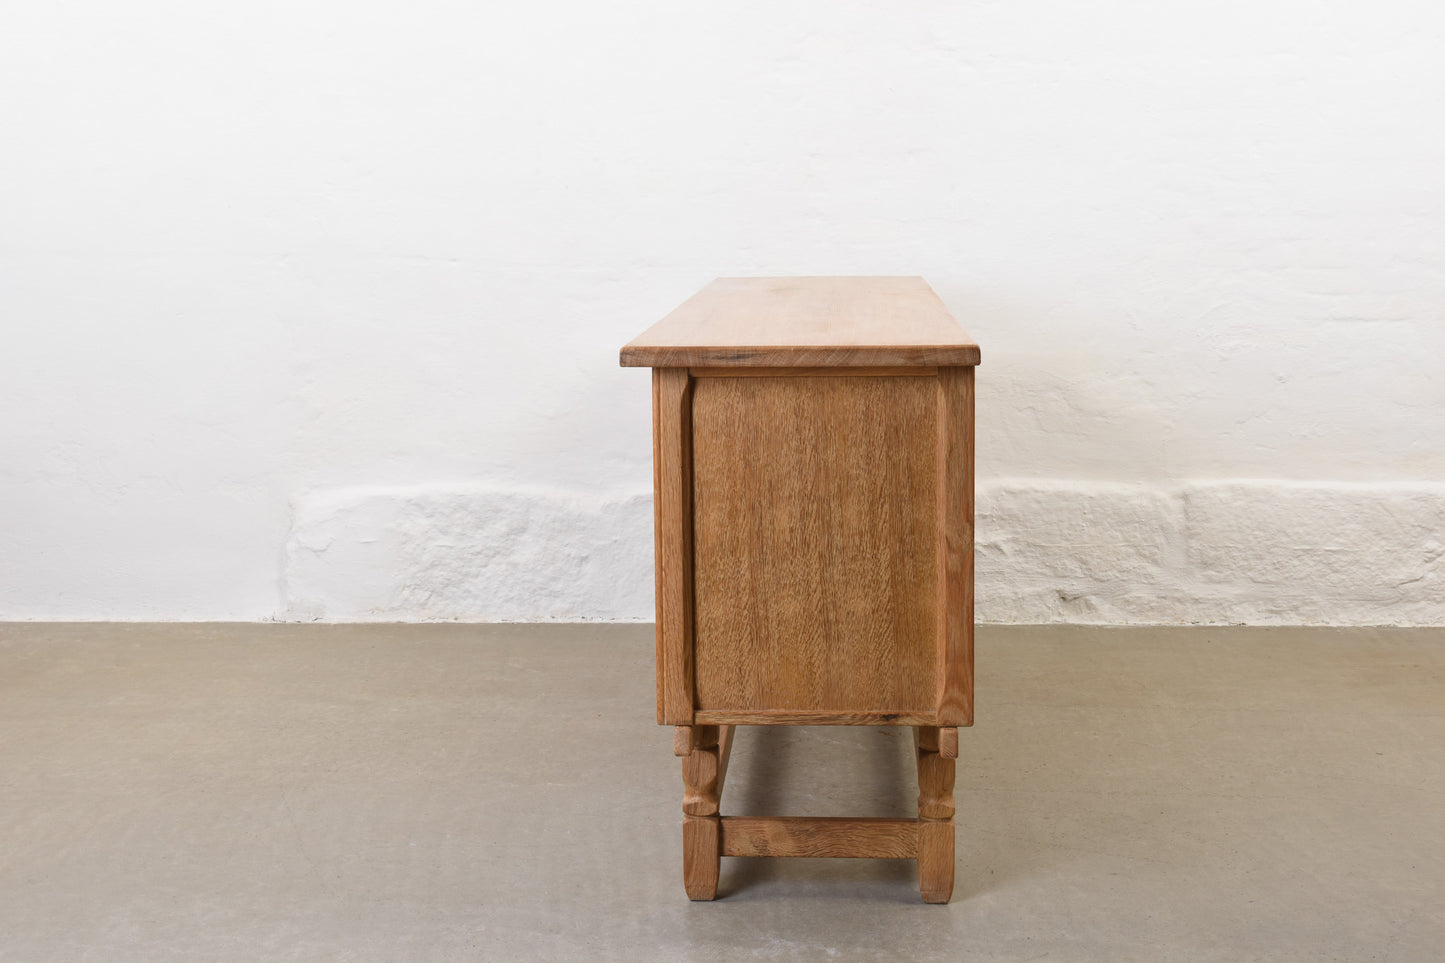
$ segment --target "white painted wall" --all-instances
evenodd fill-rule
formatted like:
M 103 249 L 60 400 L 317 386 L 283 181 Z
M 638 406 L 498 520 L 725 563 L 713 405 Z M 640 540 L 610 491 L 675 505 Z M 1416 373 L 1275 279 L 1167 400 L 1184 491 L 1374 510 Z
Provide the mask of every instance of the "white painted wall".
M 15 0 L 0 12 L 0 619 L 651 618 L 647 375 L 616 367 L 616 347 L 717 274 L 892 273 L 925 275 L 980 341 L 980 617 L 991 620 L 1445 622 L 1445 176 L 1445 7 L 1424 0 L 1204 2 L 676 3 L 69 2 Z

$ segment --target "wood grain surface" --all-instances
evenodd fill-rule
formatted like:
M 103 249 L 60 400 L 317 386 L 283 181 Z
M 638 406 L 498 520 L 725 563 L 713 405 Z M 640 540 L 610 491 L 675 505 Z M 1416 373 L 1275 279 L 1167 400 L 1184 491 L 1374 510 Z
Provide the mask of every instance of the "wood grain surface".
M 622 350 L 622 364 L 653 366 L 658 721 L 674 725 L 674 752 L 682 757 L 684 883 L 694 901 L 716 898 L 721 856 L 915 858 L 924 901 L 948 903 L 954 880 L 954 781 L 959 727 L 973 723 L 974 371 L 979 351 L 921 278 L 735 278 L 717 280 Z M 919 790 L 917 819 L 720 816 L 721 796 L 734 729 L 737 724 L 877 724 L 914 726 Z
M 698 816 L 717 815 L 735 730 L 734 726 L 696 726 L 695 737 L 697 744 L 691 753 L 683 758 L 682 765 L 685 790 L 683 808 L 684 814 Z
M 980 362 L 979 349 L 924 280 L 918 277 L 782 277 L 774 278 L 718 278 L 620 350 L 622 366 L 830 366 L 973 365 Z
M 906 726 L 934 725 L 937 721 L 935 709 L 931 708 L 919 711 L 889 710 L 857 711 L 852 710 L 744 709 L 738 710 L 716 709 L 697 709 L 693 717 L 699 724 L 720 725 L 799 725 Z
M 841 370 L 837 367 L 692 367 L 688 369 L 690 377 L 837 377 L 841 375 L 852 377 L 935 376 L 938 370 L 935 366 L 895 366 L 871 367 L 851 366 Z
M 684 800 L 683 850 L 685 891 L 691 900 L 711 900 L 715 898 L 719 878 L 721 849 L 719 806 L 734 734 L 734 727 L 694 726 L 690 732 L 691 752 L 683 758 Z
M 946 726 L 971 726 L 973 718 L 972 686 L 974 618 L 973 584 L 974 570 L 974 500 L 973 491 L 974 425 L 974 369 L 970 367 L 941 368 L 938 373 L 937 438 L 937 597 L 935 610 L 938 642 L 938 724 Z
M 683 871 L 685 892 L 691 900 L 708 901 L 716 898 L 720 869 L 720 819 L 716 816 L 704 817 L 684 816 L 683 833 Z
M 913 819 L 830 817 L 722 817 L 721 822 L 721 853 L 726 856 L 753 857 L 915 858 L 917 854 L 918 823 Z
M 938 380 L 927 377 L 744 378 L 699 378 L 692 387 L 694 679 L 697 710 L 877 712 L 923 714 L 933 722 L 939 697 L 937 500 Z
M 918 839 L 918 869 L 922 902 L 933 904 L 946 904 L 951 900 L 955 877 L 955 832 L 952 820 L 944 821 L 920 820 L 917 827 Z
M 692 634 L 693 622 L 691 464 L 691 381 L 685 369 L 669 368 L 653 370 L 654 479 L 656 602 L 657 710 L 659 724 L 689 725 L 693 722 Z
M 915 730 L 915 741 L 919 790 L 918 809 L 918 849 L 917 853 L 921 898 L 928 903 L 948 903 L 951 897 L 954 884 L 955 864 L 954 794 L 956 765 L 954 759 L 942 756 L 943 731 L 935 727 L 921 727 Z

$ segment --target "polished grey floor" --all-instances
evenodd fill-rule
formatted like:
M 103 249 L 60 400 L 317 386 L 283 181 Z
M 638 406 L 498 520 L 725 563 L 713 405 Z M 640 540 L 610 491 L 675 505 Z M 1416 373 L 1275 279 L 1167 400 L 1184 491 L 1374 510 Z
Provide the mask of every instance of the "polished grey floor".
M 0 624 L 0 959 L 21 961 L 386 960 L 1170 960 L 1431 961 L 1445 958 L 1445 630 L 985 627 L 978 634 L 977 725 L 960 740 L 957 890 L 951 906 L 921 905 L 912 863 L 889 860 L 724 860 L 720 901 L 689 904 L 680 882 L 680 779 L 669 730 L 654 726 L 651 626 Z M 897 729 L 741 729 L 723 802 L 725 812 L 908 815 L 914 799 L 909 740 Z

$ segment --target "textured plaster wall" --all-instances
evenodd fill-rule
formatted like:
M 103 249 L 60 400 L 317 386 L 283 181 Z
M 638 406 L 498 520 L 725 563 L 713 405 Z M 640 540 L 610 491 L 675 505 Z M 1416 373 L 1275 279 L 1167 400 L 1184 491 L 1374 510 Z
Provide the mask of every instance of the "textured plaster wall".
M 20 0 L 0 15 L 0 618 L 650 619 L 649 392 L 645 373 L 615 368 L 617 346 L 717 274 L 893 273 L 925 275 L 984 346 L 979 391 L 979 615 L 991 621 L 1445 623 L 1445 381 L 1445 57 L 1445 8 L 1426 2 L 829 3 L 237 4 Z
M 1445 624 L 1445 484 L 1396 485 L 1267 481 L 1202 481 L 1173 486 L 1019 479 L 983 482 L 977 494 L 977 618 L 993 622 L 1337 624 Z M 651 499 L 645 494 L 606 497 L 457 485 L 325 491 L 301 503 L 286 555 L 287 617 L 362 620 L 446 619 L 515 620 L 651 619 Z

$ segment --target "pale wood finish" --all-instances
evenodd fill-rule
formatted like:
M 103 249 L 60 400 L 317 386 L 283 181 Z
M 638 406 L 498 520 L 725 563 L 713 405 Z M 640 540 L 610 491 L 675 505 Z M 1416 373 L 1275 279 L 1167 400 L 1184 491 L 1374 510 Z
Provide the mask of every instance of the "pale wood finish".
M 695 747 L 682 761 L 685 791 L 683 810 L 686 814 L 700 816 L 717 815 L 735 730 L 735 726 L 695 726 L 694 731 Z
M 940 751 L 940 729 L 932 727 L 920 727 L 917 732 L 916 750 L 920 791 L 918 806 L 920 819 L 950 820 L 954 814 L 955 761 L 942 755 Z
M 724 856 L 752 857 L 916 858 L 918 853 L 918 823 L 911 819 L 827 817 L 722 817 L 721 822 L 721 851 Z
M 735 726 L 730 724 L 707 726 L 703 720 L 696 726 L 675 726 L 673 748 L 675 756 L 686 757 L 702 746 L 702 738 L 716 738 L 720 756 L 718 776 L 718 790 L 720 794 L 722 776 L 725 771 L 731 747 Z M 710 730 L 718 730 L 715 734 Z
M 734 735 L 734 727 L 698 725 L 687 729 L 689 750 L 682 762 L 684 785 L 684 815 L 683 842 L 685 891 L 692 900 L 710 900 L 715 898 L 720 868 L 721 846 L 720 842 L 719 807 Z M 683 732 L 683 726 L 674 732 Z
M 697 710 L 927 713 L 939 700 L 937 499 L 938 381 L 928 377 L 836 378 L 710 378 L 697 381 L 692 390 L 694 532 L 695 696 Z
M 685 790 L 683 810 L 686 815 L 705 816 L 718 815 L 721 790 L 719 777 L 721 772 L 720 747 L 720 732 L 718 726 L 695 726 L 694 731 L 695 747 L 681 760 Z
M 684 815 L 683 831 L 684 887 L 689 899 L 704 901 L 715 899 L 720 871 L 720 820 L 718 816 L 700 817 Z
M 781 277 L 777 278 L 718 278 L 621 350 L 622 366 L 825 366 L 974 365 L 980 361 L 979 349 L 921 277 Z
M 723 772 L 720 744 L 722 734 L 718 726 L 693 726 L 690 735 L 691 751 L 681 760 L 684 785 L 683 866 L 685 891 L 692 900 L 710 900 L 715 898 L 720 868 L 720 829 L 718 816 Z
M 658 721 L 674 726 L 674 752 L 682 757 L 684 881 L 690 899 L 715 899 L 721 856 L 830 856 L 916 858 L 924 901 L 948 902 L 954 873 L 954 783 L 959 727 L 972 724 L 974 372 L 979 351 L 924 282 L 916 278 L 720 279 L 623 349 L 622 364 L 653 365 Z M 737 724 L 907 725 L 915 728 L 919 789 L 917 820 L 720 816 L 721 798 L 734 731 Z
M 933 904 L 946 904 L 950 902 L 954 886 L 955 868 L 955 833 L 952 821 L 930 821 L 920 820 L 918 827 L 918 866 L 920 885 L 920 894 L 923 902 Z
M 653 371 L 654 419 L 655 523 L 658 695 L 658 723 L 690 726 L 693 718 L 693 628 L 691 441 L 691 380 L 684 369 L 664 368 Z
M 716 781 L 718 795 L 720 799 L 724 784 L 730 757 L 736 726 L 730 725 L 718 726 L 719 734 L 718 753 L 719 757 Z
M 925 902 L 946 903 L 951 898 L 954 868 L 954 761 L 939 753 L 949 731 L 930 726 L 914 728 L 919 788 L 918 819 L 834 817 L 721 817 L 721 798 L 735 727 L 695 725 L 686 731 L 690 748 L 682 763 L 684 783 L 683 868 L 685 892 L 693 900 L 716 899 L 721 857 L 832 857 L 917 859 L 919 868 L 920 892 Z
M 955 761 L 940 754 L 941 733 L 937 727 L 923 727 L 915 730 L 917 767 L 919 787 L 918 812 L 918 861 L 921 897 L 927 903 L 946 903 L 950 900 L 954 883 L 955 837 L 953 821 L 954 812 Z
M 937 367 L 927 366 L 850 367 L 842 369 L 835 367 L 783 367 L 771 368 L 713 367 L 693 367 L 688 369 L 691 377 L 837 377 L 844 375 L 851 377 L 931 377 L 937 374 Z
M 937 599 L 935 605 L 939 689 L 937 696 L 938 723 L 947 726 L 968 726 L 972 724 L 974 511 L 973 498 L 974 371 L 972 367 L 940 369 L 937 380 L 937 533 Z
M 700 709 L 695 712 L 695 721 L 701 724 L 728 725 L 877 725 L 908 726 L 931 725 L 937 722 L 935 710 L 920 711 L 882 710 L 855 712 L 846 711 L 780 710 L 718 710 Z

